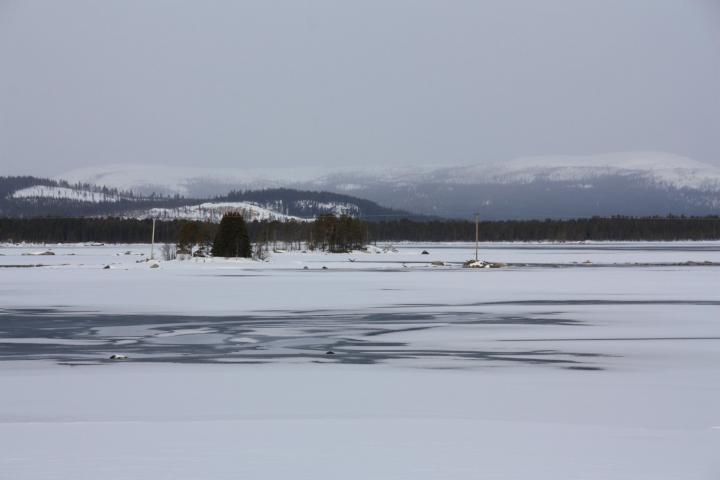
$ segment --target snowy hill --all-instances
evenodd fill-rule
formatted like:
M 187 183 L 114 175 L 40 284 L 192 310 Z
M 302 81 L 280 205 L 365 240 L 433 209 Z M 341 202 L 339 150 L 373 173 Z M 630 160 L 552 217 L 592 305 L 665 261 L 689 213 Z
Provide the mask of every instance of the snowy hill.
M 31 176 L 22 177 L 0 177 L 0 217 L 67 216 L 77 216 L 116 215 L 124 211 L 155 205 L 158 200 L 136 197 L 113 189 L 87 184 L 75 184 Z
M 281 187 L 297 183 L 309 183 L 323 172 L 315 169 L 210 169 L 199 167 L 172 167 L 160 165 L 117 165 L 82 168 L 70 171 L 58 176 L 58 180 L 62 180 L 72 183 L 86 183 L 105 186 L 125 191 L 132 191 L 138 195 L 149 195 L 153 193 L 161 195 L 179 195 L 187 197 L 204 198 L 226 194 L 232 190 L 255 190 Z
M 681 156 L 658 152 L 625 152 L 599 155 L 526 157 L 503 162 L 461 166 L 373 167 L 329 169 L 233 169 L 211 170 L 196 168 L 173 168 L 157 166 L 129 167 L 101 167 L 78 170 L 60 176 L 68 181 L 93 183 L 123 190 L 202 196 L 224 195 L 231 190 L 287 187 L 300 190 L 323 190 L 368 199 L 389 207 L 421 214 L 451 217 L 468 217 L 477 212 L 489 219 L 518 218 L 559 218 L 622 214 L 631 215 L 662 215 L 670 213 L 695 215 L 720 213 L 720 168 Z
M 167 207 L 157 207 L 129 212 L 126 216 L 137 218 L 184 219 L 219 222 L 224 213 L 239 212 L 249 221 L 267 221 L 312 220 L 320 215 L 326 214 L 368 217 L 380 216 L 384 218 L 396 218 L 410 216 L 405 212 L 391 210 L 368 201 L 343 195 L 324 192 L 301 191 L 284 189 L 270 189 L 239 192 L 232 192 L 226 196 L 200 203 L 174 199 L 175 205 Z
M 118 195 L 86 190 L 55 186 L 37 185 L 16 191 L 12 194 L 12 198 L 40 198 L 97 203 L 102 202 L 117 202 L 124 199 Z
M 674 188 L 710 189 L 720 190 L 720 168 L 706 164 L 684 157 L 662 153 L 639 152 L 586 156 L 550 156 L 519 158 L 502 164 L 496 164 L 485 167 L 476 166 L 452 168 L 445 171 L 445 181 L 449 183 L 529 183 L 539 181 L 573 181 L 582 182 L 608 176 L 638 176 L 656 184 Z
M 153 208 L 143 211 L 131 212 L 125 216 L 142 219 L 151 218 L 166 220 L 181 219 L 186 220 L 219 222 L 225 213 L 236 212 L 242 214 L 246 221 L 272 221 L 305 220 L 301 218 L 285 214 L 247 202 L 205 202 L 197 205 L 186 205 L 168 208 Z
M 720 190 L 720 167 L 699 162 L 686 157 L 660 152 L 623 152 L 609 154 L 578 156 L 563 155 L 527 157 L 501 162 L 462 166 L 437 166 L 342 168 L 328 169 L 309 168 L 265 169 L 210 169 L 191 167 L 141 166 L 90 167 L 71 171 L 57 177 L 71 183 L 86 183 L 139 193 L 176 194 L 191 196 L 221 195 L 233 190 L 310 186 L 350 191 L 366 188 L 370 184 L 388 184 L 402 186 L 427 183 L 468 184 L 522 184 L 540 181 L 584 181 L 610 176 L 637 177 L 664 187 Z
M 471 184 L 525 184 L 543 181 L 582 182 L 611 176 L 636 177 L 655 184 L 671 188 L 711 189 L 720 191 L 720 168 L 684 157 L 665 153 L 647 152 L 627 152 L 599 155 L 577 156 L 541 156 L 520 158 L 502 162 L 463 166 L 402 168 L 337 170 L 315 180 L 319 185 L 334 184 L 337 188 L 345 186 L 347 190 L 358 190 L 369 184 L 388 184 L 402 186 L 414 184 L 437 183 L 466 185 Z

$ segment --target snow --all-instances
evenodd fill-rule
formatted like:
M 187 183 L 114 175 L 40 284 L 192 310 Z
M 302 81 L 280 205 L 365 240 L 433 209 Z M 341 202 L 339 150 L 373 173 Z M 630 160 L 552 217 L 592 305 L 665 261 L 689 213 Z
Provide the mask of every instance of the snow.
M 0 345 L 7 344 L 46 344 L 69 345 L 101 345 L 102 341 L 84 340 L 58 339 L 59 338 L 39 338 L 26 337 L 22 338 L 0 338 Z
M 83 182 L 145 193 L 179 194 L 187 196 L 224 194 L 233 189 L 256 189 L 280 187 L 330 189 L 351 192 L 379 186 L 411 186 L 425 183 L 470 184 L 500 183 L 504 184 L 529 183 L 541 180 L 573 181 L 585 189 L 594 180 L 608 175 L 640 177 L 654 184 L 673 188 L 684 188 L 720 191 L 720 167 L 665 152 L 646 152 L 641 151 L 588 155 L 552 155 L 528 157 L 463 166 L 431 165 L 396 167 L 367 166 L 360 168 L 229 169 L 183 168 L 160 166 L 105 166 L 80 169 L 65 173 L 59 177 L 70 182 Z
M 707 479 L 720 477 L 720 377 L 719 266 L 672 265 L 688 261 L 720 262 L 720 242 L 599 242 L 583 244 L 481 244 L 481 259 L 512 264 L 500 269 L 463 269 L 460 263 L 475 256 L 473 244 L 395 244 L 393 248 L 337 255 L 292 251 L 271 254 L 268 262 L 203 259 L 162 262 L 154 271 L 135 261 L 149 254 L 148 245 L 49 245 L 57 255 L 43 259 L 48 267 L 0 270 L 0 478 L 156 479 L 233 478 L 370 478 L 465 479 L 470 478 Z M 21 255 L 37 245 L 0 245 L 0 265 L 39 261 Z M 19 330 L 9 330 L 6 323 L 19 314 L 26 315 Z M 111 353 L 128 354 L 124 362 L 107 361 Z M 443 261 L 450 266 L 430 267 L 431 261 Z M 37 353 L 22 356 L 23 347 Z M 110 262 L 119 268 L 102 270 Z
M 212 333 L 215 331 L 207 328 L 200 328 L 198 329 L 179 329 L 168 332 L 162 333 L 155 335 L 158 337 L 167 337 L 185 335 L 199 334 Z
M 72 170 L 57 177 L 72 183 L 87 183 L 125 190 L 132 190 L 137 193 L 144 194 L 156 193 L 161 194 L 179 194 L 185 196 L 201 196 L 225 194 L 232 190 L 273 188 L 287 185 L 299 181 L 309 181 L 320 174 L 321 170 L 308 168 L 231 169 L 227 168 L 210 169 L 206 167 L 186 167 L 155 165 L 116 165 L 88 167 Z
M 99 192 L 61 187 L 37 185 L 15 191 L 12 195 L 13 198 L 46 198 L 72 200 L 92 203 L 109 202 L 116 202 L 123 199 L 116 195 L 111 195 Z
M 477 478 L 692 479 L 717 478 L 718 432 L 706 424 L 713 417 L 700 413 L 715 409 L 712 383 L 692 377 L 682 382 L 682 388 L 672 392 L 664 386 L 667 376 L 629 373 L 617 377 L 575 372 L 521 372 L 384 369 L 328 365 L 304 367 L 162 365 L 121 363 L 107 366 L 79 368 L 5 365 L 0 380 L 4 394 L 0 440 L 2 472 L 10 478 L 133 478 L 137 479 L 326 478 L 340 475 L 346 479 L 389 478 Z M 41 395 L 53 391 L 52 399 Z
M 147 211 L 131 213 L 129 216 L 137 218 L 179 219 L 205 221 L 219 222 L 224 214 L 230 212 L 241 212 L 247 221 L 277 220 L 282 221 L 295 220 L 300 221 L 305 220 L 299 217 L 288 215 L 248 202 L 205 202 L 197 205 L 191 205 L 172 208 L 152 208 Z
M 622 153 L 576 156 L 563 155 L 527 157 L 485 167 L 470 167 L 453 171 L 451 178 L 458 183 L 529 183 L 540 180 L 565 181 L 581 181 L 594 179 L 609 175 L 638 175 L 658 184 L 679 188 L 706 189 L 720 190 L 720 168 L 699 162 L 686 157 L 659 152 L 622 152 Z
M 607 176 L 638 176 L 652 183 L 668 187 L 681 188 L 720 190 L 720 168 L 685 157 L 661 152 L 620 152 L 616 153 L 588 155 L 558 155 L 525 157 L 504 161 L 464 166 L 424 167 L 412 169 L 388 169 L 385 173 L 371 170 L 348 172 L 338 172 L 328 177 L 331 181 L 341 185 L 345 178 L 352 179 L 355 184 L 404 184 L 441 183 L 467 185 L 476 184 L 524 184 L 544 180 L 577 182 L 581 188 L 589 188 L 587 182 Z

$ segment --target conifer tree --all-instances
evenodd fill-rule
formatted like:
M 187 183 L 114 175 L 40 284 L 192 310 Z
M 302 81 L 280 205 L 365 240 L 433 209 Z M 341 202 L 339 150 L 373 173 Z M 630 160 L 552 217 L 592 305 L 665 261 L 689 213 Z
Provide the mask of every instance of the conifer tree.
M 224 215 L 220 223 L 212 248 L 212 255 L 219 257 L 251 257 L 251 246 L 244 219 L 240 213 L 235 212 L 231 212 Z
M 199 223 L 197 222 L 184 222 L 180 228 L 177 239 L 177 245 L 180 253 L 189 254 L 193 253 L 192 250 L 194 246 L 202 242 L 202 238 Z

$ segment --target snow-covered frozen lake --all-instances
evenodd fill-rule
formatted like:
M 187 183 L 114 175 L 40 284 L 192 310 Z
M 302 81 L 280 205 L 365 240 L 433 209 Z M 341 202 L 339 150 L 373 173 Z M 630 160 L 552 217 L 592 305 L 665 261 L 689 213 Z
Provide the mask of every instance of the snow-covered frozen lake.
M 0 479 L 71 478 L 193 479 L 198 478 L 449 478 L 720 479 L 720 265 L 720 242 L 669 243 L 481 244 L 480 258 L 509 265 L 500 269 L 461 269 L 459 263 L 475 256 L 472 244 L 396 244 L 393 251 L 349 254 L 273 253 L 268 261 L 201 260 L 161 262 L 157 269 L 142 261 L 151 251 L 147 245 L 91 246 L 0 245 Z M 128 355 L 126 362 L 108 360 L 115 353 Z M 55 255 L 31 255 L 50 249 Z

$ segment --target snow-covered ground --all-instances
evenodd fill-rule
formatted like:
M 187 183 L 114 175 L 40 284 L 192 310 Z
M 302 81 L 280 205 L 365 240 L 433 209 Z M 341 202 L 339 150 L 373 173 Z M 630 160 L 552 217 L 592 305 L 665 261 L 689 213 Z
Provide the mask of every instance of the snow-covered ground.
M 720 471 L 720 267 L 695 264 L 720 261 L 720 242 L 671 243 L 481 244 L 480 258 L 513 265 L 505 269 L 461 269 L 458 263 L 475 256 L 472 244 L 397 244 L 386 252 L 335 255 L 296 252 L 272 253 L 268 262 L 214 259 L 160 262 L 160 268 L 148 268 L 148 245 L 88 246 L 0 245 L 0 459 L 0 478 L 157 479 L 225 478 L 464 479 L 470 478 L 715 479 Z M 126 362 L 107 361 L 112 352 L 130 355 Z M 53 256 L 22 255 L 50 249 Z

